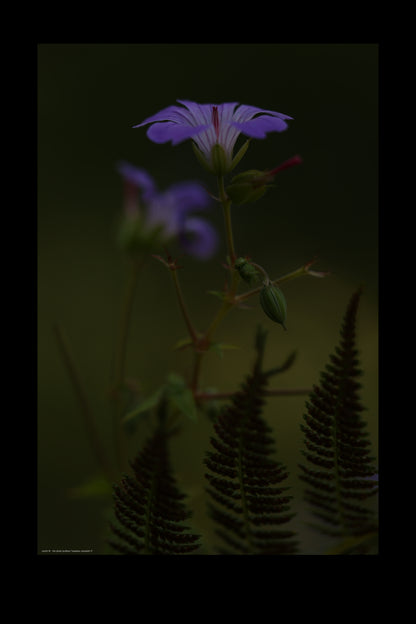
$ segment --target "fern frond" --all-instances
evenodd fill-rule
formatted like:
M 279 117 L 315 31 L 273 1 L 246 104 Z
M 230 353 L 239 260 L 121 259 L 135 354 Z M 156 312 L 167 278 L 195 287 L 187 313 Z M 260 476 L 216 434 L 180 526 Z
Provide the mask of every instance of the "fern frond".
M 274 444 L 271 427 L 267 425 L 262 414 L 265 401 L 265 393 L 270 373 L 262 371 L 262 361 L 266 334 L 259 329 L 256 340 L 257 357 L 251 374 L 247 376 L 238 393 L 233 396 L 231 404 L 224 409 L 214 424 L 215 435 L 210 438 L 213 450 L 207 451 L 205 463 L 209 471 L 205 474 L 209 485 L 207 489 L 210 499 L 209 507 L 211 516 L 217 528 L 216 533 L 226 545 L 221 550 L 222 554 L 272 555 L 294 554 L 296 550 L 295 532 L 284 528 L 294 515 L 290 510 L 291 497 L 286 492 L 289 488 L 283 485 L 287 475 L 285 466 L 273 458 Z
M 356 345 L 356 323 L 358 307 L 362 292 L 360 288 L 351 296 L 343 321 L 340 333 L 340 341 L 320 377 L 320 384 L 315 386 L 309 398 L 301 427 L 304 435 L 304 448 L 302 452 L 307 462 L 300 465 L 302 471 L 301 478 L 306 484 L 305 498 L 313 514 L 319 521 L 315 526 L 320 532 L 333 536 L 357 536 L 367 534 L 377 529 L 376 514 L 361 503 L 378 492 L 378 487 L 374 478 L 376 470 L 373 464 L 374 458 L 370 456 L 370 443 L 365 429 L 366 423 L 362 416 L 363 409 L 359 397 L 360 384 L 357 380 L 360 375 L 358 352 Z
M 182 523 L 193 515 L 186 507 L 183 500 L 185 496 L 178 488 L 170 463 L 168 443 L 169 432 L 160 424 L 131 464 L 134 476 L 126 475 L 122 478 L 121 483 L 114 486 L 114 511 L 117 522 L 110 525 L 113 537 L 108 543 L 120 554 L 135 555 L 179 555 L 191 553 L 197 549 L 199 536 L 188 532 L 189 528 Z

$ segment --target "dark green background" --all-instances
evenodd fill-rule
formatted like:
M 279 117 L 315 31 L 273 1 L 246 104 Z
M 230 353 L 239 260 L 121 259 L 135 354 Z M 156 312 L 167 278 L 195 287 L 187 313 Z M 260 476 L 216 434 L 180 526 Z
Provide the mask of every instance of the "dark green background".
M 122 186 L 114 165 L 121 158 L 150 171 L 161 189 L 178 180 L 197 178 L 215 192 L 214 180 L 197 164 L 189 141 L 177 146 L 152 144 L 143 129 L 132 129 L 133 125 L 181 98 L 203 103 L 241 102 L 293 116 L 288 131 L 253 142 L 238 169 L 271 168 L 297 153 L 304 164 L 280 174 L 275 187 L 260 202 L 232 210 L 237 252 L 249 255 L 276 277 L 296 268 L 318 254 L 317 269 L 332 271 L 332 276 L 322 280 L 305 277 L 287 284 L 284 291 L 288 302 L 288 332 L 268 321 L 254 301 L 252 310 L 233 311 L 218 330 L 217 338 L 242 347 L 226 353 L 223 359 L 211 353 L 204 363 L 202 382 L 221 390 L 234 390 L 252 362 L 254 328 L 259 320 L 270 330 L 266 361 L 272 365 L 279 363 L 294 349 L 299 350 L 296 366 L 275 381 L 276 387 L 311 386 L 337 341 L 340 322 L 350 295 L 362 283 L 365 289 L 359 316 L 358 335 L 364 374 L 362 395 L 374 447 L 377 456 L 378 302 L 378 46 L 374 44 L 56 44 L 38 45 L 38 418 L 39 550 L 90 548 L 100 554 L 108 502 L 73 498 L 71 491 L 96 473 L 77 404 L 53 338 L 52 324 L 60 321 L 70 339 L 71 349 L 88 392 L 106 448 L 111 452 L 109 413 L 107 395 L 121 297 L 125 283 L 126 264 L 115 243 L 116 221 L 122 209 Z M 172 369 L 189 375 L 191 361 L 189 352 L 174 352 L 171 347 L 186 334 L 167 271 L 157 261 L 151 261 L 141 278 L 128 354 L 128 375 L 139 380 L 145 393 L 154 391 Z M 203 330 L 219 304 L 207 291 L 221 289 L 226 275 L 222 266 L 225 250 L 220 209 L 215 204 L 208 216 L 222 234 L 220 252 L 208 264 L 185 258 L 180 276 L 187 301 L 196 324 Z M 189 423 L 172 450 L 175 469 L 195 511 L 195 526 L 209 538 L 211 527 L 205 516 L 202 458 L 210 432 L 207 422 Z M 292 470 L 291 485 L 298 491 L 297 465 L 301 446 L 299 431 L 305 397 L 272 399 L 267 409 L 267 418 L 275 426 L 279 456 Z M 317 546 L 314 537 L 302 532 L 306 551 L 313 553 Z M 134 438 L 133 448 L 139 447 L 147 430 L 143 426 Z M 299 505 L 300 516 L 297 521 L 303 532 L 303 508 Z

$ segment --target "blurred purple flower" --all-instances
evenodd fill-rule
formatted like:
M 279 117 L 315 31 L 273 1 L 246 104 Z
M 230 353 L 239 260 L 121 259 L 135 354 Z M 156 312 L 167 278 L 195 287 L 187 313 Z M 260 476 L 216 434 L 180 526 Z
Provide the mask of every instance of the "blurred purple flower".
M 174 146 L 189 138 L 193 139 L 207 162 L 211 163 L 212 148 L 217 144 L 223 148 L 227 161 L 228 167 L 231 168 L 233 148 L 240 133 L 252 138 L 263 139 L 268 132 L 281 132 L 288 127 L 286 121 L 293 118 L 280 113 L 251 106 L 236 103 L 212 104 L 199 104 L 184 100 L 176 100 L 184 106 L 172 105 L 149 117 L 133 128 L 137 128 L 148 124 L 152 124 L 147 131 L 148 138 L 156 143 L 163 143 L 171 141 Z
M 185 252 L 199 259 L 207 259 L 215 253 L 218 240 L 216 231 L 206 220 L 195 216 L 190 216 L 193 212 L 206 209 L 210 203 L 210 197 L 206 190 L 195 181 L 176 183 L 163 192 L 159 192 L 151 175 L 143 169 L 134 166 L 127 162 L 123 161 L 118 163 L 117 168 L 124 181 L 125 189 L 125 215 L 128 220 L 140 223 L 140 235 L 144 240 L 151 237 L 154 232 L 158 232 L 157 238 L 159 243 L 166 243 L 176 237 Z

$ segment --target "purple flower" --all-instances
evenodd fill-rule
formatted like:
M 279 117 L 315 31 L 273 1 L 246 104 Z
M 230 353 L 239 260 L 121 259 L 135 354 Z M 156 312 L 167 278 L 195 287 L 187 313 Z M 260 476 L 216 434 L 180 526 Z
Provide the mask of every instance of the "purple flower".
M 125 221 L 123 225 L 122 237 L 128 246 L 133 247 L 137 246 L 141 247 L 151 244 L 164 244 L 176 238 L 186 253 L 201 259 L 207 259 L 215 253 L 218 241 L 216 231 L 206 220 L 191 215 L 194 211 L 204 210 L 209 206 L 210 198 L 206 190 L 196 182 L 182 182 L 173 185 L 163 192 L 158 191 L 154 181 L 148 172 L 125 161 L 118 163 L 117 169 L 124 179 L 125 193 Z
M 225 160 L 225 170 L 229 171 L 235 166 L 240 158 L 238 153 L 233 160 L 233 149 L 240 133 L 252 138 L 263 139 L 268 132 L 281 132 L 288 127 L 286 120 L 293 118 L 277 112 L 236 103 L 212 104 L 199 104 L 184 100 L 176 100 L 184 106 L 173 105 L 166 108 L 133 127 L 135 128 L 151 124 L 147 131 L 148 138 L 156 143 L 164 143 L 169 141 L 176 145 L 187 139 L 192 138 L 205 162 L 214 171 L 216 167 L 213 158 L 213 148 L 218 145 L 223 149 Z

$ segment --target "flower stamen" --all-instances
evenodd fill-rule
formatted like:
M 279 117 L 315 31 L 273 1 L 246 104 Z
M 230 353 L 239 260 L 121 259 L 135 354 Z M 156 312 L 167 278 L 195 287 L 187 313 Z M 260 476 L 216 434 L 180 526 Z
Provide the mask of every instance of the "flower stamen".
M 220 123 L 219 121 L 218 108 L 217 106 L 213 106 L 212 109 L 212 121 L 217 139 L 217 141 L 219 141 Z

